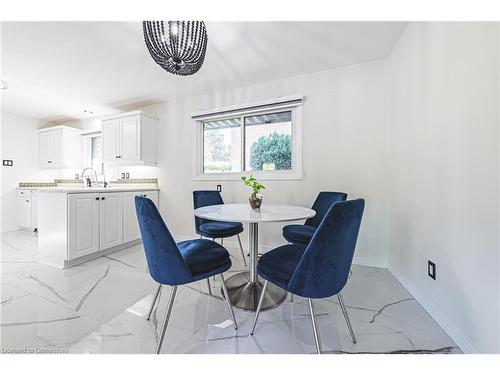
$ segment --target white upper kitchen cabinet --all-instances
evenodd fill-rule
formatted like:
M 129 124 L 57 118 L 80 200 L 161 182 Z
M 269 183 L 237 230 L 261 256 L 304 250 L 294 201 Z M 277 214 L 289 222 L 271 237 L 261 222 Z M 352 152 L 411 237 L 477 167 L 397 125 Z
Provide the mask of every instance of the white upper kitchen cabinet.
M 81 137 L 80 130 L 65 126 L 57 126 L 40 129 L 39 138 L 39 159 L 41 168 L 51 168 L 55 169 L 72 168 L 80 168 L 82 163 L 81 156 Z
M 116 160 L 119 154 L 119 143 L 118 141 L 120 137 L 120 119 L 110 119 L 102 122 L 102 150 L 103 160 L 107 162 Z
M 135 111 L 116 115 L 102 120 L 103 154 L 103 161 L 108 164 L 129 165 L 145 165 L 156 166 L 157 160 L 156 156 L 157 142 L 157 121 L 150 116 L 145 114 L 141 111 Z

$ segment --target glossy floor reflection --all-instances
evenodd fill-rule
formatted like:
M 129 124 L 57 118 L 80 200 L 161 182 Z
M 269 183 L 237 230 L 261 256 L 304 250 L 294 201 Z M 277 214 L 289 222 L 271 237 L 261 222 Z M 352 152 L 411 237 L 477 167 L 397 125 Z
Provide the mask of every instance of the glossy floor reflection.
M 138 245 L 65 270 L 60 270 L 37 263 L 37 235 L 26 231 L 3 232 L 1 250 L 0 309 L 1 347 L 5 352 L 27 348 L 75 353 L 154 353 L 160 324 L 170 292 L 169 287 L 163 287 L 159 304 L 149 322 L 145 318 L 156 286 L 147 273 L 143 249 Z M 351 276 L 343 294 L 358 342 L 352 343 L 336 297 L 316 301 L 316 309 L 323 349 L 327 353 L 461 353 L 457 346 L 387 270 L 353 265 Z M 261 314 L 254 336 L 248 334 L 254 313 L 235 310 L 239 328 L 236 332 L 220 294 L 219 279 L 212 281 L 212 296 L 208 295 L 206 281 L 180 287 L 163 347 L 163 353 L 314 353 L 315 349 L 306 300 L 297 296 L 292 304 L 288 299 L 276 308 Z M 229 274 L 243 269 L 237 248 L 229 248 L 233 256 L 233 267 Z

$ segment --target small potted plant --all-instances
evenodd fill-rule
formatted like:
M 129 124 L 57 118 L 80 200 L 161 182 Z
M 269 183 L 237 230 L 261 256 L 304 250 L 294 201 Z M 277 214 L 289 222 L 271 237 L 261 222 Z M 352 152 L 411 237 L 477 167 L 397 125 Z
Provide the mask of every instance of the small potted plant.
M 241 178 L 245 185 L 251 187 L 252 191 L 252 193 L 250 197 L 249 198 L 249 202 L 252 209 L 258 209 L 261 207 L 262 201 L 262 195 L 260 194 L 260 190 L 265 189 L 265 186 L 261 184 L 255 179 L 253 175 L 252 174 L 249 178 L 242 176 Z

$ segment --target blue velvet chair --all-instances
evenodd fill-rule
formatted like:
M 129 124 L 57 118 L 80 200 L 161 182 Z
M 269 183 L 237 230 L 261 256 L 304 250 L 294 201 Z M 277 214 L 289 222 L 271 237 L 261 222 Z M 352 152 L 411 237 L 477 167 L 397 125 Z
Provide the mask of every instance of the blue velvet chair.
M 312 207 L 316 214 L 314 217 L 307 219 L 304 225 L 288 225 L 283 228 L 283 236 L 289 243 L 307 245 L 310 241 L 319 225 L 322 221 L 328 210 L 334 203 L 347 200 L 347 194 L 342 192 L 320 192 L 317 197 Z
M 135 196 L 135 206 L 150 275 L 158 284 L 147 318 L 149 320 L 163 284 L 172 286 L 170 299 L 161 328 L 156 353 L 160 352 L 168 324 L 174 302 L 178 286 L 219 275 L 224 295 L 235 329 L 237 329 L 237 324 L 223 275 L 232 265 L 228 251 L 216 242 L 204 239 L 199 239 L 184 241 L 177 243 L 174 240 L 154 203 L 148 198 Z
M 195 216 L 195 232 L 200 235 L 200 238 L 206 237 L 214 240 L 221 238 L 221 244 L 223 244 L 223 239 L 228 237 L 237 236 L 241 253 L 245 267 L 247 266 L 246 259 L 239 234 L 243 232 L 243 224 L 236 222 L 223 222 L 200 218 Z M 224 204 L 221 194 L 217 191 L 211 190 L 199 190 L 193 192 L 194 209 L 206 206 Z
M 345 307 L 342 299 L 341 292 L 347 282 L 355 249 L 365 203 L 363 199 L 357 199 L 348 201 L 334 203 L 328 210 L 323 220 L 307 246 L 296 244 L 290 244 L 279 247 L 264 254 L 258 261 L 257 270 L 259 276 L 266 280 L 264 284 L 250 334 L 253 335 L 267 286 L 269 281 L 287 291 L 294 294 L 307 298 L 312 321 L 313 330 L 317 352 L 321 354 L 321 347 L 314 310 L 313 298 L 324 298 L 337 295 L 346 322 L 353 342 L 357 342 Z

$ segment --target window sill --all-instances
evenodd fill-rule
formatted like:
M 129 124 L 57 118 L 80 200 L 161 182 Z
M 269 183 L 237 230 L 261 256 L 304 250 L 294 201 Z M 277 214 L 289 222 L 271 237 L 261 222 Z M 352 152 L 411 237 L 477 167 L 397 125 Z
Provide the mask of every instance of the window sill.
M 241 180 L 241 176 L 245 176 L 249 177 L 252 173 L 256 179 L 262 181 L 268 181 L 291 180 L 302 180 L 302 174 L 297 172 L 270 172 L 256 172 L 221 173 L 208 174 L 204 174 L 198 175 L 193 177 L 193 181 L 236 181 Z

